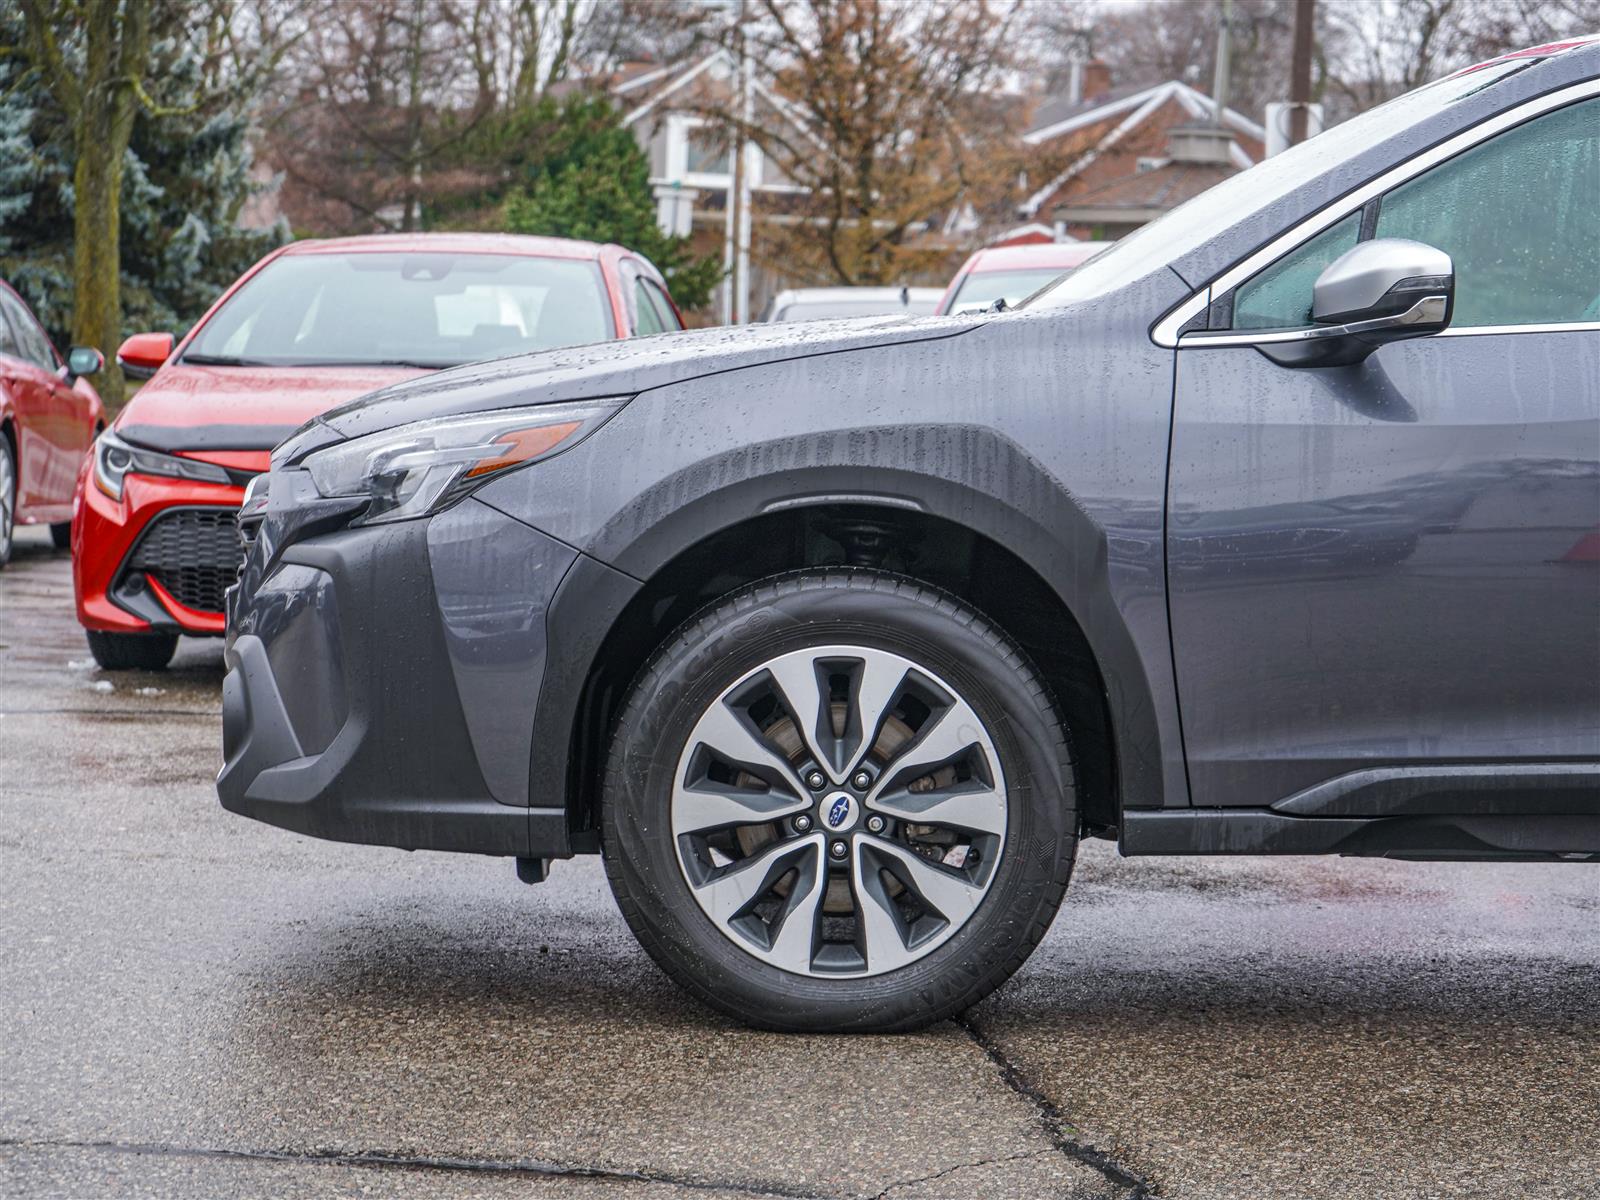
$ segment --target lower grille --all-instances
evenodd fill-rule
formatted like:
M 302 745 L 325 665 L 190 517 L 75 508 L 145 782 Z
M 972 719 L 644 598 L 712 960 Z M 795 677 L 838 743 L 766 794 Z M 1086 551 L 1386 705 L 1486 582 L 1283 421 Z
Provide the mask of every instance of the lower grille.
M 185 607 L 207 612 L 222 612 L 225 592 L 235 581 L 243 553 L 237 530 L 236 510 L 210 507 L 175 509 L 161 514 L 147 527 L 126 563 L 126 573 L 150 574 Z

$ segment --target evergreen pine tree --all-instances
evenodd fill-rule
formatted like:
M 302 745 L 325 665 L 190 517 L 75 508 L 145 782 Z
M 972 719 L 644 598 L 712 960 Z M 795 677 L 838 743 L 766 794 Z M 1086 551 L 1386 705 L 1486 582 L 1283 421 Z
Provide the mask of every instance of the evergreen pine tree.
M 602 96 L 576 95 L 559 102 L 547 96 L 536 103 L 523 126 L 524 132 L 540 131 L 525 160 L 515 165 L 524 183 L 509 194 L 504 207 L 505 226 L 513 232 L 618 243 L 646 256 L 662 271 L 678 304 L 686 309 L 705 306 L 722 274 L 720 262 L 714 257 L 695 257 L 686 238 L 663 233 L 657 223 L 647 159 L 629 130 L 622 126 L 616 109 Z

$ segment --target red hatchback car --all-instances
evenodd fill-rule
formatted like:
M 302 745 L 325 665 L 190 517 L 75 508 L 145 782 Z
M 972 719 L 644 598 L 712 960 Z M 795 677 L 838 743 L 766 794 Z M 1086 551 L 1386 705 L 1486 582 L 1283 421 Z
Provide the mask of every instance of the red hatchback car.
M 44 329 L 18 295 L 6 283 L 0 281 L 0 568 L 10 560 L 16 524 L 49 524 L 57 548 L 66 547 L 75 479 L 86 451 L 104 422 L 100 399 L 85 377 L 100 371 L 104 360 L 97 350 L 75 346 L 64 364 Z
M 296 242 L 270 255 L 244 275 L 177 345 L 168 333 L 129 337 L 118 353 L 125 370 L 151 378 L 98 441 L 78 476 L 72 539 L 77 609 L 95 659 L 103 668 L 160 668 L 170 660 L 179 634 L 217 635 L 224 629 L 223 598 L 241 559 L 235 519 L 248 481 L 268 467 L 271 449 L 303 422 L 340 402 L 424 372 L 532 351 L 683 328 L 661 275 L 649 261 L 618 246 L 512 235 L 416 234 Z
M 1003 298 L 1007 307 L 1013 307 L 1055 279 L 1072 272 L 1113 243 L 1107 242 L 1065 242 L 992 247 L 978 250 L 969 257 L 947 288 L 936 311 L 940 315 L 984 310 Z

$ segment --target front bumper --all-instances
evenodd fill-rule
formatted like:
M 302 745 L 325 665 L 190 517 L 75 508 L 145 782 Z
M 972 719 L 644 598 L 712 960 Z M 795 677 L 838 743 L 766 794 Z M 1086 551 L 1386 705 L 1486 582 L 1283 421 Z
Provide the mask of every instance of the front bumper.
M 232 811 L 311 836 L 361 843 L 532 857 L 561 857 L 571 853 L 565 806 L 538 804 L 529 780 L 533 731 L 546 654 L 545 612 L 577 552 L 471 498 L 430 519 L 367 527 L 345 527 L 350 513 L 307 495 L 308 483 L 291 471 L 274 477 L 273 495 L 229 604 L 223 707 L 225 763 L 216 782 L 223 806 Z M 285 500 L 279 486 L 302 494 Z
M 235 518 L 244 490 L 232 485 L 129 475 L 120 502 L 104 494 L 85 477 L 78 485 L 79 499 L 73 529 L 73 575 L 79 622 L 87 628 L 112 632 L 172 631 L 192 635 L 215 635 L 223 633 L 222 590 L 238 569 L 239 555 Z

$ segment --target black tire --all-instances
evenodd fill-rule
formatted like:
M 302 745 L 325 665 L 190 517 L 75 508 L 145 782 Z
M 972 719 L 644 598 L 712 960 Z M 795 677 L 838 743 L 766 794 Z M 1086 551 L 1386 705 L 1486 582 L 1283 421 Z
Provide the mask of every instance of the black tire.
M 18 493 L 15 457 L 9 439 L 4 432 L 0 432 L 0 569 L 8 564 L 11 558 L 14 543 L 16 498 Z
M 615 732 L 604 782 L 602 829 L 604 862 L 621 911 L 646 951 L 681 985 L 705 1003 L 754 1026 L 782 1031 L 895 1032 L 916 1029 L 966 1010 L 1004 982 L 1032 952 L 1058 911 L 1077 849 L 1078 815 L 1068 743 L 1049 694 L 1017 647 L 979 615 L 950 595 L 909 579 L 871 571 L 834 569 L 796 572 L 757 582 L 700 613 L 658 649 L 635 683 Z M 884 974 L 842 977 L 787 972 L 740 949 L 701 909 L 678 861 L 669 818 L 673 780 L 680 756 L 701 714 L 725 689 L 779 654 L 839 643 L 859 645 L 907 658 L 957 689 L 988 730 L 1004 770 L 1007 820 L 1004 848 L 984 897 L 957 931 L 921 958 Z
M 160 670 L 167 666 L 176 650 L 178 635 L 169 633 L 120 633 L 86 630 L 86 637 L 92 655 L 101 668 L 108 670 Z
M 62 522 L 49 525 L 52 543 L 55 549 L 60 550 L 69 549 L 71 536 L 71 522 Z

